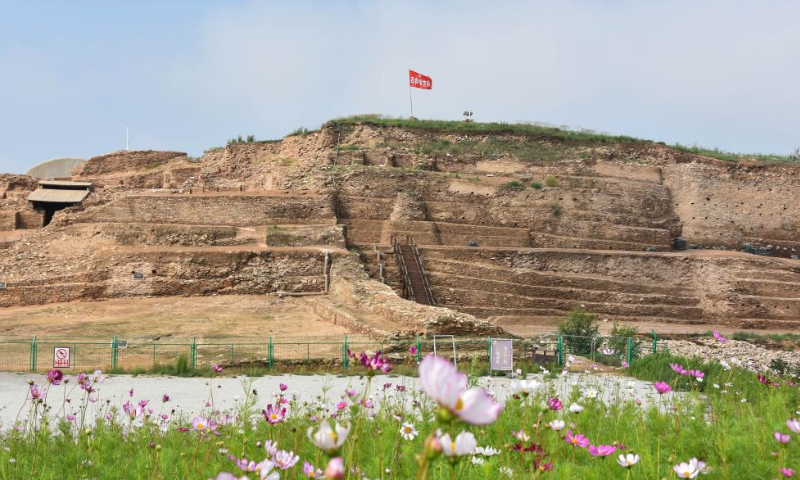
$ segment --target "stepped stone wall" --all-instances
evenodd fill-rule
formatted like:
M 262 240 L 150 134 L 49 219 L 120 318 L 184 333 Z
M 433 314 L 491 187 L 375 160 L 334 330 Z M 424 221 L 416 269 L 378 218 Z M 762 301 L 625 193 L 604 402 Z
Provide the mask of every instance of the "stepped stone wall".
M 683 225 L 683 236 L 688 242 L 710 246 L 720 245 L 738 249 L 745 243 L 761 245 L 771 244 L 785 256 L 787 252 L 800 253 L 800 197 L 800 178 L 795 169 L 785 166 L 752 166 L 687 163 L 671 165 L 664 168 L 664 183 L 672 192 L 674 210 L 679 216 Z
M 324 292 L 324 254 L 320 252 L 222 251 L 198 252 L 148 251 L 124 254 L 102 264 L 106 265 L 86 273 L 55 275 L 9 282 L 7 288 L 0 291 L 0 306 L 27 305 L 90 299 L 140 296 L 274 293 L 278 291 L 297 292 Z M 134 279 L 134 272 L 142 274 L 144 279 Z
M 251 226 L 274 224 L 330 223 L 335 223 L 335 215 L 330 197 L 322 196 L 277 196 L 255 195 L 131 195 L 85 211 L 78 218 L 78 222 L 92 222 L 180 224 Z

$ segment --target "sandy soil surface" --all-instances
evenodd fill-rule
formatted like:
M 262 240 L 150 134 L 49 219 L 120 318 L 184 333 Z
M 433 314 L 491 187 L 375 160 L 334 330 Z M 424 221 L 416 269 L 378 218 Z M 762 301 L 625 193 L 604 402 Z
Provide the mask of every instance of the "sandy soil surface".
M 184 339 L 194 337 L 205 339 L 240 338 L 273 336 L 339 336 L 350 332 L 346 328 L 336 325 L 317 315 L 302 297 L 285 297 L 281 299 L 273 295 L 130 298 L 96 301 L 86 301 L 0 309 L 0 336 L 5 337 L 29 337 L 36 335 L 40 337 L 79 338 L 109 338 L 114 336 L 134 340 L 175 337 Z

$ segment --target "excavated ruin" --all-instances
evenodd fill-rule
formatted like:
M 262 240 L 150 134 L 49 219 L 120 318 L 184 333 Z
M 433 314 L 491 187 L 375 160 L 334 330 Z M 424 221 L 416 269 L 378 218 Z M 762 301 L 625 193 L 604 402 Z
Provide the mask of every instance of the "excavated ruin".
M 16 175 L 0 175 L 0 297 L 0 308 L 92 299 L 148 296 L 276 293 L 307 296 L 327 318 L 368 334 L 383 335 L 420 333 L 496 334 L 504 331 L 524 335 L 531 326 L 552 321 L 578 305 L 603 317 L 635 322 L 725 325 L 738 328 L 798 328 L 800 320 L 800 165 L 723 161 L 682 152 L 652 142 L 573 139 L 515 130 L 436 129 L 419 121 L 413 129 L 376 122 L 333 121 L 316 132 L 269 142 L 233 143 L 193 159 L 179 152 L 118 152 L 93 158 L 76 169 L 68 180 L 92 183 L 92 193 L 79 205 L 60 210 L 44 229 L 41 216 L 25 199 L 37 187 L 34 178 Z

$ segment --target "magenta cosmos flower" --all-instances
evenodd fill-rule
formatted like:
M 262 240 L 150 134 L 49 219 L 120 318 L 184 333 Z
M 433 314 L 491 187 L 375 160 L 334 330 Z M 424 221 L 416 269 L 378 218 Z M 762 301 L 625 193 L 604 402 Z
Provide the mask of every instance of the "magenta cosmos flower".
M 212 367 L 213 371 L 217 373 L 219 373 L 223 371 L 223 369 L 220 365 L 216 364 L 213 364 Z
M 282 422 L 285 418 L 286 408 L 280 408 L 276 405 L 274 408 L 270 403 L 265 410 L 262 410 L 262 413 L 267 421 L 271 424 L 277 424 Z
M 653 385 L 659 395 L 670 392 L 672 390 L 670 386 L 665 382 L 654 382 L 654 384 Z
M 555 397 L 551 397 L 548 401 L 548 407 L 550 410 L 557 411 L 562 410 L 563 406 L 563 403 Z
M 721 335 L 718 331 L 714 330 L 713 333 L 714 338 L 721 343 L 726 343 L 727 341 L 727 339 Z
M 418 351 L 418 350 L 416 346 L 412 346 L 409 348 L 409 352 L 413 355 L 416 355 Z
M 601 445 L 597 446 L 591 445 L 588 447 L 588 451 L 591 456 L 600 457 L 605 457 L 614 453 L 617 449 L 617 447 L 610 445 Z
M 490 424 L 496 421 L 504 405 L 497 402 L 482 388 L 466 389 L 468 382 L 466 374 L 462 373 L 447 360 L 430 354 L 421 361 L 419 369 L 422 390 L 438 403 L 440 407 L 448 413 L 467 423 L 475 425 L 483 425 Z
M 577 446 L 583 448 L 589 447 L 590 441 L 584 435 L 580 434 L 572 434 L 571 430 L 567 430 L 566 436 L 564 438 L 565 442 L 573 446 Z
M 786 478 L 790 478 L 794 476 L 795 474 L 795 470 L 790 468 L 781 468 L 780 471 L 782 476 Z
M 372 372 L 379 372 L 387 374 L 392 370 L 392 365 L 384 355 L 379 351 L 370 357 L 367 353 L 354 354 L 348 351 L 348 353 L 353 359 L 357 359 L 361 364 Z
M 59 385 L 63 378 L 63 372 L 58 369 L 51 369 L 46 375 L 47 382 L 53 385 Z

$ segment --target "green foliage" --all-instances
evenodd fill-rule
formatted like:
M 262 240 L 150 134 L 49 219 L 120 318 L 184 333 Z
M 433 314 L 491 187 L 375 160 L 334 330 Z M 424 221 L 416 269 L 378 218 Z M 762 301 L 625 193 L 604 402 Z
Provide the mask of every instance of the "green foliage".
M 554 202 L 549 204 L 548 205 L 548 206 L 551 210 L 552 214 L 557 217 L 561 215 L 562 211 L 562 206 L 560 203 Z
M 396 118 L 379 115 L 359 115 L 331 120 L 327 125 L 337 128 L 359 124 L 378 126 L 397 127 L 413 130 L 419 130 L 446 133 L 503 134 L 522 136 L 538 140 L 558 140 L 567 143 L 559 148 L 548 147 L 540 142 L 535 142 L 542 146 L 539 152 L 533 151 L 527 154 L 516 154 L 519 158 L 529 160 L 549 160 L 553 157 L 563 158 L 566 151 L 570 151 L 569 144 L 583 143 L 600 144 L 627 143 L 660 144 L 664 146 L 664 142 L 655 142 L 628 136 L 605 134 L 583 129 L 579 131 L 527 123 L 511 124 L 503 122 L 487 123 L 451 121 L 424 120 L 401 118 Z M 752 159 L 763 162 L 800 162 L 800 148 L 789 155 L 743 154 L 724 151 L 717 148 L 710 149 L 695 145 L 689 146 L 675 143 L 671 148 L 688 153 L 707 156 L 727 161 L 747 160 Z M 436 145 L 428 145 L 426 148 L 430 154 L 436 151 Z M 534 142 L 521 142 L 529 144 Z
M 697 145 L 689 146 L 678 143 L 671 146 L 680 151 L 688 153 L 706 156 L 726 161 L 735 162 L 742 160 L 754 160 L 767 163 L 796 163 L 800 162 L 800 156 L 797 152 L 787 155 L 761 154 L 762 153 L 746 154 L 736 153 L 722 150 L 718 148 L 711 149 L 703 147 Z
M 638 333 L 638 327 L 630 325 L 622 324 L 616 319 L 610 332 L 611 337 L 607 341 L 608 346 L 615 351 L 617 355 L 626 356 L 628 344 L 628 338 L 632 338 L 631 347 L 632 345 L 631 358 L 637 358 L 641 352 L 642 346 L 642 341 L 635 337 Z
M 538 190 L 542 188 L 542 183 L 535 181 L 530 184 L 531 188 Z
M 447 173 L 446 177 L 451 178 L 461 178 L 461 174 L 456 172 L 450 172 L 452 173 Z
M 500 188 L 502 190 L 522 190 L 526 187 L 525 186 L 521 181 L 517 180 L 511 180 L 501 185 Z
M 545 179 L 545 185 L 549 187 L 554 187 L 558 186 L 559 183 L 557 178 L 556 177 L 552 175 L 548 175 Z
M 565 336 L 564 342 L 565 348 L 568 352 L 584 355 L 590 353 L 593 337 L 597 336 L 599 329 L 597 321 L 597 315 L 587 312 L 580 307 L 576 307 L 568 313 L 563 321 L 559 324 L 558 329 L 559 333 Z
M 286 135 L 286 137 L 297 136 L 304 136 L 315 132 L 319 130 L 314 130 L 306 128 L 307 127 L 299 127 L 293 131 Z
M 251 134 L 244 138 L 240 135 L 234 138 L 229 139 L 227 142 L 228 145 L 234 144 L 249 143 L 253 143 L 256 141 L 255 136 Z

